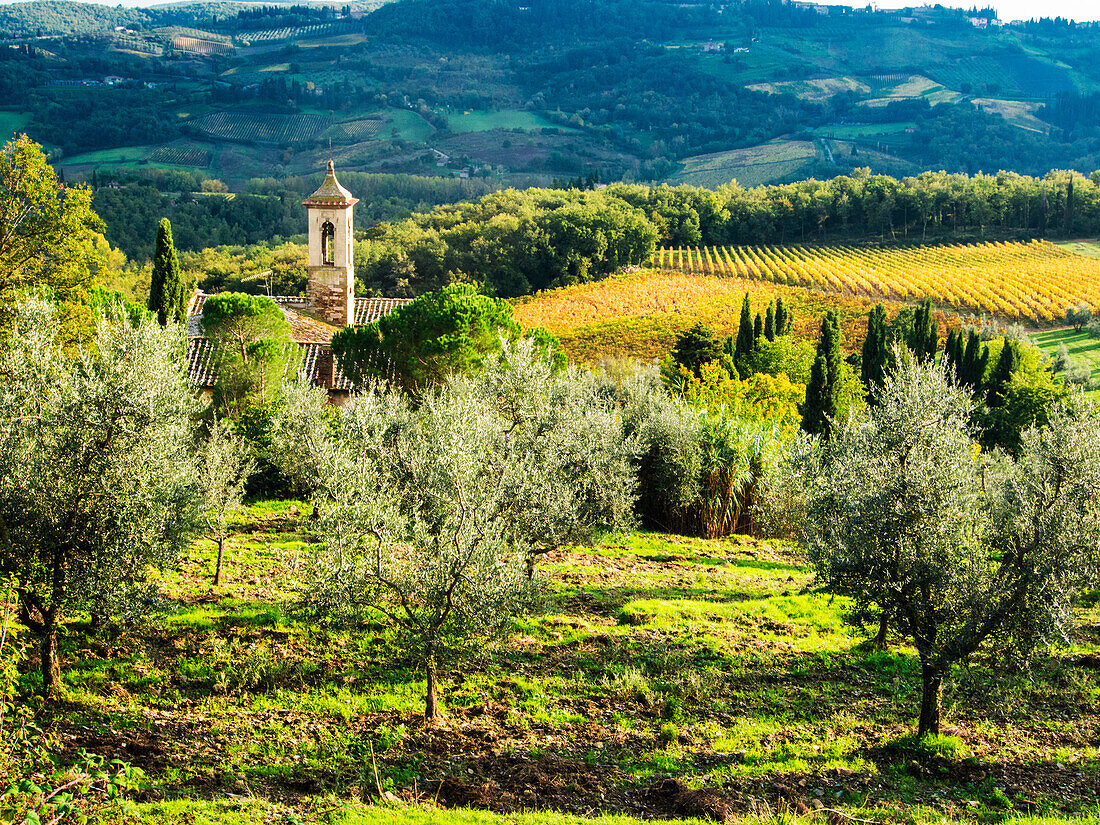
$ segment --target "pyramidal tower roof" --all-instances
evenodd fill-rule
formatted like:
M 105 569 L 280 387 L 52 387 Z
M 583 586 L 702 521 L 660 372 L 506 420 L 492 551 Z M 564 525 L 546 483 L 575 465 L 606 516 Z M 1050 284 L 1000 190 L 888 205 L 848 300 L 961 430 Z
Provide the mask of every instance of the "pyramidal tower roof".
M 308 207 L 334 207 L 339 208 L 352 206 L 359 201 L 351 193 L 340 184 L 335 175 L 333 161 L 329 160 L 325 179 L 319 188 L 302 203 Z

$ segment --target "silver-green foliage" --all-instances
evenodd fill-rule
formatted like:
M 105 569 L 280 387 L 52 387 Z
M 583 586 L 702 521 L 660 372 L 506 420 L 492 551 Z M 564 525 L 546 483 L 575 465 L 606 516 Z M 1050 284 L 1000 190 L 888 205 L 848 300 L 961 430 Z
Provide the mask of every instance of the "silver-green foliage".
M 228 523 L 231 516 L 241 511 L 246 482 L 255 468 L 255 462 L 249 454 L 247 445 L 227 424 L 215 418 L 200 452 L 198 470 L 198 479 L 203 497 L 203 517 L 210 539 L 218 544 L 218 553 L 214 583 L 219 586 L 222 582 L 222 570 L 225 542 L 228 535 Z
M 58 342 L 59 320 L 53 304 L 31 298 L 16 305 L 13 334 L 0 354 L 0 571 L 16 577 L 22 621 L 40 637 L 44 688 L 52 691 L 58 679 L 55 633 L 65 612 L 83 608 L 99 618 L 140 610 L 145 600 L 134 596 L 146 581 L 149 567 L 166 565 L 184 543 L 196 515 L 195 469 L 191 451 L 193 394 L 184 377 L 183 331 L 145 320 L 135 325 L 99 317 L 91 344 L 77 352 L 66 352 Z
M 952 665 L 985 645 L 1023 660 L 1039 646 L 1064 642 L 1073 617 L 1071 600 L 1085 582 L 1095 581 L 1100 540 L 1100 411 L 1083 399 L 1051 413 L 1048 426 L 1025 432 L 1019 460 L 978 455 L 970 425 L 971 400 L 937 368 L 905 359 L 887 379 L 879 403 L 865 419 L 843 424 L 822 449 L 800 449 L 792 472 L 805 483 L 805 520 L 796 521 L 821 581 L 831 590 L 854 598 L 857 613 L 876 615 L 880 610 L 913 642 L 922 664 L 923 686 L 920 733 L 938 732 L 940 684 Z
M 528 606 L 535 555 L 564 543 L 584 541 L 601 531 L 626 525 L 634 498 L 629 446 L 613 405 L 601 399 L 596 381 L 572 371 L 557 374 L 529 341 L 504 345 L 502 354 L 475 377 L 457 378 L 437 392 L 427 394 L 415 410 L 400 392 L 378 388 L 362 393 L 333 415 L 322 394 L 302 386 L 287 388 L 288 404 L 275 441 L 283 469 L 316 491 L 319 544 L 303 594 L 306 606 L 322 616 L 355 619 L 372 610 L 385 614 L 427 677 L 426 716 L 436 717 L 436 661 L 449 654 L 462 654 Z

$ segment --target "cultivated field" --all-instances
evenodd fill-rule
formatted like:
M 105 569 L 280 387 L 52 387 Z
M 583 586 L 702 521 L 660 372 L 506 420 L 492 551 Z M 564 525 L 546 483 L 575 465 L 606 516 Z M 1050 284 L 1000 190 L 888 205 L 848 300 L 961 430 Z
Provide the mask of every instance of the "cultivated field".
M 929 298 L 942 307 L 964 312 L 987 313 L 1001 318 L 1042 323 L 1061 318 L 1067 306 L 1084 302 L 1100 309 L 1100 261 L 1076 254 L 1049 242 L 1037 241 L 1022 243 L 991 243 L 874 249 L 848 246 L 802 247 L 739 247 L 659 250 L 652 261 L 656 268 L 687 272 L 738 276 L 848 295 L 909 301 Z
M 853 92 L 857 94 L 867 94 L 871 89 L 864 81 L 851 77 L 828 77 L 797 81 L 784 81 L 752 84 L 746 87 L 752 90 L 776 94 L 792 94 L 805 100 L 823 101 L 843 92 Z
M 212 138 L 232 141 L 279 144 L 303 143 L 316 139 L 330 124 L 330 119 L 321 116 L 304 114 L 293 115 L 261 114 L 221 111 L 205 115 L 191 122 L 190 126 L 195 130 Z
M 427 728 L 420 718 L 423 684 L 380 625 L 356 629 L 300 622 L 293 610 L 296 582 L 309 549 L 307 505 L 273 502 L 253 506 L 230 540 L 225 586 L 214 588 L 212 543 L 198 541 L 162 583 L 163 612 L 138 633 L 72 627 L 62 638 L 67 698 L 59 708 L 43 707 L 37 721 L 60 739 L 66 759 L 82 748 L 134 764 L 147 774 L 132 821 L 269 823 L 310 821 L 450 825 L 574 825 L 568 814 L 615 813 L 600 825 L 629 825 L 641 817 L 733 817 L 748 822 L 996 823 L 1013 814 L 1060 816 L 1092 810 L 1100 784 L 1097 772 L 1099 610 L 1082 607 L 1072 645 L 1043 660 L 1034 675 L 1012 674 L 976 656 L 944 685 L 946 737 L 919 748 L 910 737 L 921 679 L 914 652 L 895 641 L 886 653 L 867 650 L 867 634 L 843 622 L 844 601 L 816 592 L 804 559 L 786 544 L 736 538 L 713 542 L 645 532 L 614 538 L 590 549 L 558 549 L 543 563 L 544 601 L 535 616 L 515 622 L 510 638 L 484 648 L 472 663 L 442 672 L 446 722 Z M 495 810 L 508 816 L 439 810 L 452 805 Z M 392 794 L 389 809 L 370 806 L 379 793 Z
M 330 138 L 336 142 L 356 142 L 377 137 L 385 122 L 378 118 L 361 118 L 337 123 L 325 130 L 321 135 L 322 140 Z
M 829 308 L 838 309 L 847 347 L 857 346 L 866 332 L 866 315 L 875 302 L 865 297 L 837 295 L 755 279 L 668 271 L 642 270 L 596 282 L 543 292 L 530 298 L 518 300 L 514 316 L 526 327 L 543 326 L 559 338 L 565 351 L 575 360 L 590 364 L 606 356 L 625 356 L 646 359 L 663 357 L 670 351 L 678 334 L 700 321 L 722 336 L 737 334 L 743 296 L 749 293 L 753 311 L 765 312 L 767 305 L 780 296 L 793 313 L 796 335 L 816 339 L 822 317 Z M 888 302 L 892 315 L 901 305 Z
M 177 50 L 204 55 L 215 55 L 222 56 L 231 54 L 233 49 L 230 43 L 181 35 L 175 35 L 172 39 L 172 46 Z
M 749 187 L 780 180 L 794 174 L 808 164 L 817 155 L 813 145 L 810 141 L 774 141 L 753 147 L 686 158 L 683 162 L 684 168 L 670 178 L 670 182 L 712 187 L 729 183 L 735 179 L 743 186 Z
M 164 145 L 153 150 L 144 160 L 153 163 L 180 166 L 205 167 L 210 164 L 212 155 L 210 150 L 197 145 L 185 142 Z

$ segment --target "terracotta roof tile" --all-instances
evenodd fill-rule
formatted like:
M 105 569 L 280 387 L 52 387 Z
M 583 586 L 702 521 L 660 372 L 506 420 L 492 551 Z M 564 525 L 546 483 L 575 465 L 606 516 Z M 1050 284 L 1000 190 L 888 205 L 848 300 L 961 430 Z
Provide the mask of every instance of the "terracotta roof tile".
M 279 305 L 291 328 L 291 343 L 287 346 L 297 348 L 301 356 L 299 375 L 331 390 L 350 392 L 354 387 L 333 362 L 328 346 L 337 328 L 307 314 L 308 300 L 299 296 L 272 296 L 272 300 Z M 213 343 L 202 334 L 202 310 L 207 294 L 196 291 L 189 302 L 188 333 L 188 377 L 193 386 L 208 389 L 213 387 L 212 365 L 214 350 Z M 397 298 L 356 298 L 354 310 L 355 326 L 369 323 L 388 314 L 411 299 Z

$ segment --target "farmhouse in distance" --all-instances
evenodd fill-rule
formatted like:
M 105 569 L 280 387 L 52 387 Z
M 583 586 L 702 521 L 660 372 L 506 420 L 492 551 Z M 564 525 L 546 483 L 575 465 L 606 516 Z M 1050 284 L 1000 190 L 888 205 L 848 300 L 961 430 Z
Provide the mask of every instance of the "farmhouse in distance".
M 367 325 L 411 299 L 404 298 L 356 298 L 353 247 L 353 209 L 358 200 L 338 182 L 331 159 L 322 185 L 302 203 L 307 209 L 308 233 L 308 283 L 306 296 L 270 296 L 284 314 L 290 327 L 292 345 L 299 349 L 301 357 L 299 375 L 328 390 L 331 401 L 339 404 L 350 396 L 353 386 L 336 365 L 330 347 L 332 337 L 341 327 Z M 212 391 L 215 379 L 213 368 L 214 345 L 203 333 L 203 305 L 208 295 L 196 289 L 188 304 L 188 375 L 192 384 L 205 392 Z

